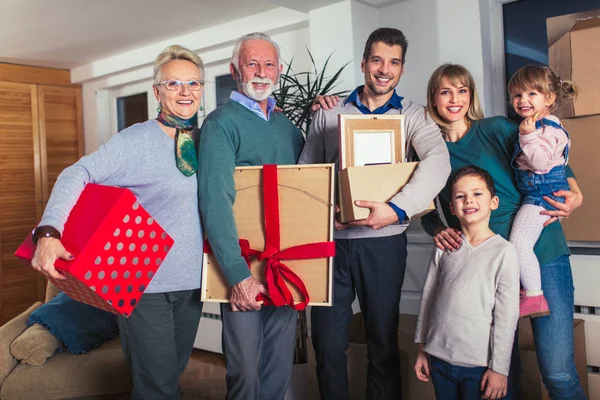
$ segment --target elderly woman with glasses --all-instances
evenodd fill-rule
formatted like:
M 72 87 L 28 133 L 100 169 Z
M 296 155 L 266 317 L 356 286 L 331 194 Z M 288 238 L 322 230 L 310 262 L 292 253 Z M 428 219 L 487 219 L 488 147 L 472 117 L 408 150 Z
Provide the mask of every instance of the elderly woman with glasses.
M 200 57 L 188 49 L 175 45 L 167 48 L 156 59 L 154 66 L 154 94 L 159 103 L 158 116 L 154 119 L 131 126 L 118 133 L 96 151 L 64 170 L 57 180 L 40 224 L 32 236 L 37 247 L 32 263 L 33 268 L 47 276 L 57 279 L 66 279 L 53 266 L 58 257 L 69 261 L 75 258 L 63 246 L 60 239 L 67 217 L 87 183 L 94 183 L 131 189 L 141 204 L 174 239 L 174 245 L 129 318 L 119 317 L 120 335 L 124 352 L 131 368 L 133 386 L 132 399 L 178 399 L 180 395 L 179 380 L 190 357 L 202 309 L 199 291 L 201 279 L 202 247 L 202 234 L 197 200 L 196 157 L 193 137 L 195 116 L 200 106 L 203 87 L 203 64 Z

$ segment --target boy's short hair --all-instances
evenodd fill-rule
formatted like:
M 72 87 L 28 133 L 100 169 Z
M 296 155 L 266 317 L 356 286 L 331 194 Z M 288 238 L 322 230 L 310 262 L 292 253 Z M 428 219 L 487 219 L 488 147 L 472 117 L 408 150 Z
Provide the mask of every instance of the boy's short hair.
M 456 171 L 451 180 L 451 190 L 453 191 L 456 184 L 460 179 L 466 176 L 476 176 L 482 179 L 485 183 L 487 188 L 490 192 L 492 197 L 496 195 L 496 191 L 494 181 L 490 174 L 486 170 L 474 165 L 468 165 L 463 167 Z

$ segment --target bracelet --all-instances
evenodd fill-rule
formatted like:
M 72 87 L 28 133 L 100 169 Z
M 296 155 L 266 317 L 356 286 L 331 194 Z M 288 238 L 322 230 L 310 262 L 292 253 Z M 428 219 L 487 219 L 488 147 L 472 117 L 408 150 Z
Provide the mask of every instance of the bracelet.
M 52 237 L 61 240 L 61 233 L 55 228 L 51 226 L 38 226 L 33 230 L 32 235 L 32 240 L 33 244 L 37 246 L 39 239 L 43 238 Z

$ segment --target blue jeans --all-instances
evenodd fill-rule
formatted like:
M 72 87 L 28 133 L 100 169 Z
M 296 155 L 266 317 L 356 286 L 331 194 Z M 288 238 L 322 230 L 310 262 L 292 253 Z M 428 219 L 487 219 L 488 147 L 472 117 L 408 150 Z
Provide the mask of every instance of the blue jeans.
M 569 185 L 567 179 L 564 164 L 554 168 L 545 174 L 537 174 L 530 171 L 520 170 L 516 170 L 516 179 L 518 188 L 523 196 L 523 204 L 531 204 L 539 206 L 549 210 L 556 210 L 556 208 L 550 205 L 542 196 L 547 196 L 560 203 L 564 203 L 564 197 L 557 197 L 552 193 L 562 190 L 569 190 Z
M 542 378 L 551 399 L 556 400 L 583 400 L 588 399 L 580 384 L 574 360 L 574 342 L 573 329 L 574 291 L 570 261 L 568 256 L 565 255 L 541 266 L 542 288 L 549 305 L 551 312 L 549 316 L 531 319 L 532 328 L 538 364 Z M 520 366 L 518 360 L 518 351 L 513 350 L 513 356 L 509 378 L 509 394 L 512 394 L 512 399 L 518 399 L 520 386 Z M 514 348 L 518 347 L 517 340 Z
M 455 366 L 433 356 L 430 356 L 430 369 L 432 382 L 435 390 L 436 399 L 442 400 L 480 400 L 483 393 L 479 390 L 482 377 L 487 369 L 486 367 L 465 367 Z
M 334 299 L 332 307 L 313 307 L 311 312 L 312 328 L 312 336 L 316 360 L 316 369 L 321 399 L 326 400 L 349 399 L 349 387 L 346 350 L 349 346 L 348 325 L 352 317 L 352 306 L 355 296 L 358 297 L 365 322 L 368 359 L 367 386 L 364 398 L 368 400 L 402 400 L 399 349 L 397 332 L 399 320 L 398 306 L 405 273 L 407 253 L 406 233 L 386 237 L 353 239 L 337 239 L 333 278 L 333 293 Z

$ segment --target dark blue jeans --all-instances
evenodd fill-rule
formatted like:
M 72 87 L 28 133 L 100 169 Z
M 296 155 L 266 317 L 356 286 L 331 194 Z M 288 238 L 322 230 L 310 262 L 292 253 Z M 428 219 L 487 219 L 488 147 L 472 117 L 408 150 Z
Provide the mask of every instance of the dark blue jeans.
M 564 204 L 564 197 L 557 197 L 552 193 L 562 190 L 569 190 L 569 184 L 568 184 L 564 165 L 554 167 L 554 168 L 545 174 L 537 174 L 533 172 L 522 170 L 516 170 L 516 175 L 517 185 L 521 193 L 524 197 L 523 204 L 531 204 L 543 207 L 548 210 L 556 210 L 556 208 L 550 205 L 547 201 L 543 199 L 543 195 Z
M 538 363 L 542 379 L 549 393 L 549 397 L 554 400 L 583 400 L 587 398 L 581 386 L 575 365 L 574 356 L 573 318 L 574 308 L 574 291 L 570 261 L 568 256 L 562 256 L 541 266 L 542 288 L 549 305 L 551 312 L 549 316 L 531 319 L 532 328 Z M 509 376 L 509 393 L 512 399 L 518 399 L 520 387 L 520 368 L 518 354 L 518 344 L 516 340 Z
M 352 317 L 352 302 L 357 294 L 365 322 L 368 358 L 367 389 L 365 396 L 366 400 L 401 400 L 400 373 L 400 363 L 397 333 L 399 318 L 399 304 L 406 264 L 407 250 L 406 233 L 386 237 L 343 240 L 336 240 L 336 253 L 334 265 L 333 307 L 313 307 L 311 311 L 312 329 L 312 336 L 317 364 L 316 369 L 321 398 L 325 400 L 344 400 L 349 398 L 349 388 L 346 351 L 349 345 L 348 325 Z
M 433 356 L 430 356 L 430 369 L 432 382 L 435 390 L 436 399 L 441 400 L 480 400 L 482 393 L 480 390 L 481 379 L 487 368 L 485 367 L 465 367 L 455 366 Z

